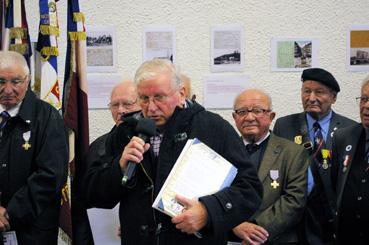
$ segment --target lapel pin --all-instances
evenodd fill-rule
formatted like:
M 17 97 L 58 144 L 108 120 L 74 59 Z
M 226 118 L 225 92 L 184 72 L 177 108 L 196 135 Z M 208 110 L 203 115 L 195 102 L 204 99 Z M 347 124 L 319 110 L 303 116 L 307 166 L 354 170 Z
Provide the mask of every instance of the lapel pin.
M 302 136 L 300 135 L 298 135 L 294 137 L 294 141 L 295 143 L 300 145 L 301 143 L 302 145 Z

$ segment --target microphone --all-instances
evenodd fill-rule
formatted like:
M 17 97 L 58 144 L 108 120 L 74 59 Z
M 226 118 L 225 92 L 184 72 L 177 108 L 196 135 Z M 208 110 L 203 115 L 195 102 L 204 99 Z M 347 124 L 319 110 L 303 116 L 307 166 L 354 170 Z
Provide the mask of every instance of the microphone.
M 152 135 L 153 137 L 156 133 L 156 126 L 154 121 L 150 119 L 144 118 L 140 118 L 137 123 L 136 129 L 135 130 L 137 134 L 138 132 L 138 137 L 142 139 L 145 143 Z M 133 177 L 137 163 L 135 163 L 131 161 L 129 161 L 126 168 L 124 175 L 122 179 L 122 185 L 126 185 L 129 180 Z

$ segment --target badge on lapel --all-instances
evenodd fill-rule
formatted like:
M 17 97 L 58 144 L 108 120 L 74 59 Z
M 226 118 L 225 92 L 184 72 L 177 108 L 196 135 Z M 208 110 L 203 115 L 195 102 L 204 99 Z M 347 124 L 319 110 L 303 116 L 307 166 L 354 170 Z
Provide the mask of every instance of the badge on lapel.
M 345 155 L 343 163 L 343 168 L 342 170 L 344 174 L 347 170 L 348 166 L 348 165 L 351 159 L 351 156 L 349 155 Z
M 294 137 L 294 142 L 297 144 L 301 145 L 302 143 L 302 135 L 298 135 Z
M 271 184 L 269 185 L 271 185 L 273 189 L 277 189 L 278 186 L 279 188 L 279 182 L 278 184 L 277 180 L 279 177 L 279 171 L 277 170 L 270 170 L 270 178 L 273 180 Z

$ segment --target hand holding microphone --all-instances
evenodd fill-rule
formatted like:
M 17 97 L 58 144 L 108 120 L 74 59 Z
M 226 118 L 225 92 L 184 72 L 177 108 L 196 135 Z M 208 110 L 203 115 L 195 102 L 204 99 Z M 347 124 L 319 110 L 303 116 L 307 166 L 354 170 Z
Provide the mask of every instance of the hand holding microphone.
M 123 170 L 124 168 L 124 175 L 122 179 L 122 185 L 126 185 L 128 181 L 132 178 L 135 172 L 136 164 L 142 161 L 144 153 L 148 150 L 150 145 L 145 143 L 150 137 L 155 135 L 156 129 L 155 123 L 153 120 L 145 118 L 139 119 L 135 130 L 139 137 L 134 136 L 127 145 L 124 150 L 120 160 L 120 165 Z

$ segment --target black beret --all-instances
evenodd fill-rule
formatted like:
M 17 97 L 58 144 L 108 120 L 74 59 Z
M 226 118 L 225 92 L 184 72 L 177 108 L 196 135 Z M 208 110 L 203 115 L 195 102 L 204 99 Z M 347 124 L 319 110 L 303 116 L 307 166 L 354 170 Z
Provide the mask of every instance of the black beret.
M 341 91 L 338 83 L 334 77 L 331 73 L 323 69 L 319 68 L 310 68 L 304 70 L 301 77 L 302 82 L 306 81 L 307 80 L 312 80 L 323 84 L 335 91 L 337 92 Z

